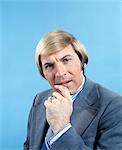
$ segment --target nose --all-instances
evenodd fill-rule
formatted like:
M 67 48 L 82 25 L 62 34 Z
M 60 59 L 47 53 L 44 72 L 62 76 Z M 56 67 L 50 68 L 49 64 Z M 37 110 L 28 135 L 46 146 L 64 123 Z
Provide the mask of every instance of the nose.
M 65 76 L 66 74 L 66 69 L 64 65 L 60 63 L 58 63 L 57 65 L 56 63 L 55 70 L 55 77 L 59 78 Z

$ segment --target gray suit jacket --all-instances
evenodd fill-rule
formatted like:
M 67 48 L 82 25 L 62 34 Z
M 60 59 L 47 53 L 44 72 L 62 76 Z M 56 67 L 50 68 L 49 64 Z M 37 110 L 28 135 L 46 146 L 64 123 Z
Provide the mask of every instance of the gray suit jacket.
M 73 105 L 73 112 L 71 117 L 71 121 L 72 127 L 55 142 L 51 148 L 51 150 L 107 150 L 122 150 L 122 97 L 108 90 L 86 78 L 86 82 L 85 82 L 83 90 L 79 93 Z M 24 150 L 41 150 L 42 145 L 44 141 L 45 136 L 49 126 L 46 120 L 44 102 L 51 94 L 54 91 L 50 90 L 47 90 L 37 95 L 34 100 L 33 105 L 30 112 L 28 124 L 27 138 L 24 144 Z

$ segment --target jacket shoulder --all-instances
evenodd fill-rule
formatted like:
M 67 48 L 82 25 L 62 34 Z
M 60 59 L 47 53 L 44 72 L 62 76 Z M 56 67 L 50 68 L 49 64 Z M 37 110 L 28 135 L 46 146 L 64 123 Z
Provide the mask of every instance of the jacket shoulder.
M 99 96 L 103 98 L 104 99 L 108 100 L 112 100 L 117 98 L 118 100 L 118 97 L 121 101 L 122 100 L 122 96 L 115 92 L 107 88 L 102 86 L 103 85 L 97 84 L 97 87 L 99 92 Z

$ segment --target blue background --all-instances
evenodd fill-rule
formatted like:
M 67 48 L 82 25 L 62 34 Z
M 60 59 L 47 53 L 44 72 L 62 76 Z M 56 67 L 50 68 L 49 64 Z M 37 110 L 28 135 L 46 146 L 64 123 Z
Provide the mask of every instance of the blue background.
M 32 1 L 16 0 L 10 1 L 5 0 L 0 2 L 0 79 L 0 148 L 2 150 L 20 150 L 25 139 L 28 114 L 34 97 L 38 92 L 49 88 L 48 84 L 40 75 L 35 64 L 35 48 L 40 38 L 47 32 L 54 29 L 62 29 L 72 33 L 86 45 L 89 55 L 89 63 L 86 69 L 86 73 L 89 78 L 120 94 L 122 94 L 122 21 L 122 0 L 99 0 L 99 2 L 91 0 L 75 0 L 45 1 L 30 0 Z

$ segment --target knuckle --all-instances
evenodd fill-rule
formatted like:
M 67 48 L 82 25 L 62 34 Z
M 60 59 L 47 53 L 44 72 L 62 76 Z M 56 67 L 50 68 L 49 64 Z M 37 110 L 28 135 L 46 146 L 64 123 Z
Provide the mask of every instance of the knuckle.
M 50 104 L 50 103 L 47 99 L 44 103 L 44 104 L 47 108 Z
M 53 92 L 52 96 L 53 94 L 53 96 L 57 95 L 57 92 Z

